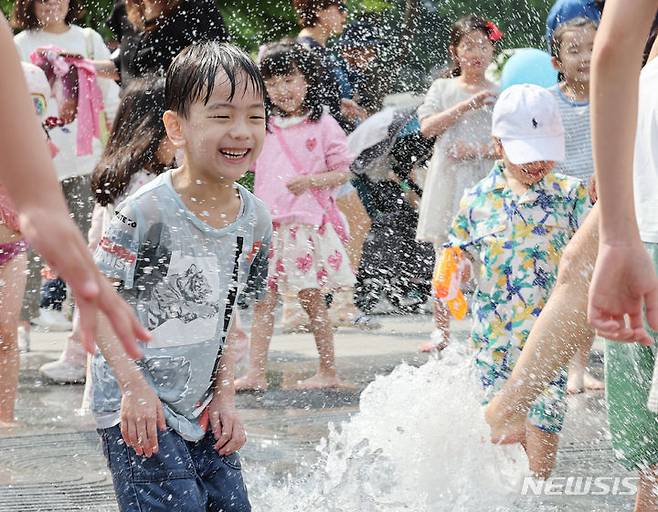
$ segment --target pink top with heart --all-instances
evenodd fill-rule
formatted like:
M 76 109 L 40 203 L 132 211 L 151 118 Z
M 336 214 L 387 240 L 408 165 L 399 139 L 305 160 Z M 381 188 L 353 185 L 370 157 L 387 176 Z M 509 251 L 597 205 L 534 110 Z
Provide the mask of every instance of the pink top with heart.
M 274 133 L 268 131 L 262 152 L 255 165 L 255 194 L 267 204 L 274 222 L 285 224 L 299 223 L 317 226 L 322 226 L 325 212 L 315 196 L 308 191 L 299 196 L 294 196 L 285 185 L 292 179 L 301 174 L 294 168 Z M 326 111 L 317 122 L 310 121 L 306 118 L 290 119 L 270 118 L 269 123 L 278 127 L 295 159 L 303 166 L 303 175 L 311 175 L 336 170 L 344 171 L 348 169 L 353 159 L 347 147 L 347 139 L 343 130 Z M 335 191 L 327 190 L 322 192 L 329 198 L 333 196 Z

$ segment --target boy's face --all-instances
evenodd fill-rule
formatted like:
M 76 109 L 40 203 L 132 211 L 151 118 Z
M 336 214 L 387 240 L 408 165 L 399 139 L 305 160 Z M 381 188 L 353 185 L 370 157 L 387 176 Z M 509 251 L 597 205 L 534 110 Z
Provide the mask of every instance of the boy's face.
M 503 160 L 506 173 L 524 185 L 529 186 L 538 182 L 551 172 L 555 166 L 556 161 L 538 161 L 521 164 L 513 164 L 507 156 L 501 141 L 497 138 L 494 140 L 495 144 L 496 157 Z
M 529 186 L 538 182 L 551 172 L 555 165 L 555 161 L 539 161 L 522 164 L 513 164 L 505 157 L 505 168 L 516 180 L 524 185 Z
M 581 83 L 588 83 L 590 79 L 590 66 L 596 30 L 591 26 L 587 26 L 576 29 L 570 30 L 564 33 L 560 44 L 559 57 L 553 59 L 554 65 L 564 76 L 566 80 Z
M 262 96 L 248 84 L 245 91 L 244 85 L 248 77 L 238 74 L 234 96 L 230 101 L 230 83 L 225 74 L 221 73 L 217 77 L 212 95 L 206 105 L 200 100 L 191 104 L 187 118 L 172 112 L 165 113 L 165 124 L 169 137 L 176 147 L 184 150 L 186 163 L 198 178 L 236 180 L 252 167 L 260 153 L 265 136 L 265 111 Z

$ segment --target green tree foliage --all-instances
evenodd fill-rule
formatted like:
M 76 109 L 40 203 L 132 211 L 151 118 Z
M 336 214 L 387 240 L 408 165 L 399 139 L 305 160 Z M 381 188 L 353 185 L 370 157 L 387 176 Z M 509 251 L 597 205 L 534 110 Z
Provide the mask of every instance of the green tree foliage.
M 447 43 L 450 23 L 459 17 L 469 13 L 475 13 L 491 19 L 497 23 L 505 33 L 504 47 L 543 46 L 544 20 L 553 0 L 347 0 L 352 17 L 357 18 L 366 15 L 373 17 L 381 24 L 389 47 L 391 61 L 404 69 L 407 76 L 414 77 L 444 63 L 447 55 Z M 290 0 L 237 0 L 232 2 L 218 1 L 218 5 L 224 16 L 233 40 L 237 44 L 253 52 L 264 42 L 295 34 L 298 29 Z M 111 35 L 105 26 L 104 21 L 111 9 L 114 0 L 87 0 L 84 23 L 96 29 L 109 39 Z M 12 0 L 0 0 L 0 6 L 7 16 L 11 11 Z

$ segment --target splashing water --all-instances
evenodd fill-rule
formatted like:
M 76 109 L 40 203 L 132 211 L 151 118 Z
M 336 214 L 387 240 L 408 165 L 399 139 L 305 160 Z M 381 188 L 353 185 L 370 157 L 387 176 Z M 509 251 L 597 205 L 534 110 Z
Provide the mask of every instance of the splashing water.
M 286 483 L 271 484 L 264 473 L 257 475 L 249 490 L 255 510 L 305 512 L 312 510 L 322 512 L 358 512 L 401 511 L 430 512 L 503 511 L 512 509 L 523 478 L 528 473 L 527 458 L 519 446 L 495 446 L 488 442 L 489 430 L 484 421 L 480 399 L 481 393 L 470 372 L 470 356 L 453 342 L 440 359 L 433 358 L 419 369 L 402 363 L 390 375 L 377 377 L 362 393 L 359 412 L 338 428 L 330 425 L 328 438 L 319 444 L 320 459 L 308 476 L 289 477 Z

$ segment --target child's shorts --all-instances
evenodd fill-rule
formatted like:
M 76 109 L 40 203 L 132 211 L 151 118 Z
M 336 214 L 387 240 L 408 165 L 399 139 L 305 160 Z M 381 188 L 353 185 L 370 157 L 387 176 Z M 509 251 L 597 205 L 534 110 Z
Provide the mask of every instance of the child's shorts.
M 224 457 L 219 455 L 213 447 L 215 440 L 211 431 L 199 442 L 188 442 L 171 429 L 158 433 L 159 449 L 158 453 L 149 458 L 136 455 L 135 451 L 123 441 L 119 425 L 98 431 L 101 437 L 103 449 L 112 477 L 120 512 L 196 512 L 200 511 L 229 512 L 250 512 L 251 508 L 242 477 L 240 459 L 237 453 Z
M 567 406 L 565 398 L 566 393 L 567 373 L 566 369 L 561 369 L 557 377 L 552 381 L 548 385 L 532 404 L 527 417 L 530 424 L 547 433 L 557 433 L 561 432 L 564 422 Z M 500 391 L 509 376 L 485 365 L 480 365 L 476 363 L 476 370 L 479 374 L 480 382 L 484 389 L 485 395 L 484 404 L 488 403 L 495 394 Z
M 652 330 L 646 325 L 647 330 L 654 337 L 654 342 L 649 348 L 637 344 L 618 343 L 610 341 L 606 342 L 605 361 L 605 374 L 608 415 L 613 447 L 621 463 L 629 469 L 637 469 L 658 464 L 658 415 L 650 411 L 647 406 L 656 357 L 656 344 L 658 340 L 658 333 Z M 654 262 L 654 266 L 658 269 L 658 244 L 645 244 Z

